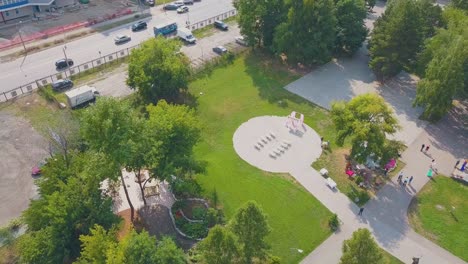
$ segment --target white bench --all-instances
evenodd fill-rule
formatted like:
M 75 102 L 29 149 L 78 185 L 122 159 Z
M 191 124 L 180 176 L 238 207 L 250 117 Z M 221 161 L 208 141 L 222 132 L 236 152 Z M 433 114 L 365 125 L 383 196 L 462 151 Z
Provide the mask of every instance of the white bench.
M 265 138 L 267 137 L 262 137 L 260 140 L 265 144 L 269 143 L 267 142 L 269 141 Z
M 273 158 L 276 158 L 276 156 L 274 152 L 273 151 L 269 153 L 269 156 Z
M 275 149 L 271 150 L 277 155 L 279 156 L 281 153 L 281 152 Z
M 283 143 L 288 144 L 286 145 L 291 146 L 291 142 L 287 141 L 288 140 L 283 140 Z
M 270 130 L 269 134 L 272 138 L 276 138 L 276 135 L 271 131 Z

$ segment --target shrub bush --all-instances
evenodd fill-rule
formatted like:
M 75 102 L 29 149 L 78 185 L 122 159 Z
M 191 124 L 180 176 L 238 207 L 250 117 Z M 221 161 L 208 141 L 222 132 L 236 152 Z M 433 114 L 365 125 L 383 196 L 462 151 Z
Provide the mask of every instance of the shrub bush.
M 192 213 L 193 219 L 191 220 L 205 220 L 207 215 L 207 211 L 205 207 L 195 207 L 192 209 Z
M 329 226 L 332 231 L 336 231 L 339 228 L 340 224 L 339 220 L 337 216 L 337 214 L 333 214 L 329 220 Z
M 358 184 L 358 185 L 364 181 L 363 177 L 361 176 L 356 176 L 355 179 L 356 184 Z

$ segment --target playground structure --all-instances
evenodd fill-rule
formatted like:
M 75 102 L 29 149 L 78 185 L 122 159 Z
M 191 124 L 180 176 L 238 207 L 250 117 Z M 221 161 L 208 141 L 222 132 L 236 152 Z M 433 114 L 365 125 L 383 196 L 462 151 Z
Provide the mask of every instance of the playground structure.
M 304 122 L 304 115 L 300 113 L 296 113 L 294 110 L 290 115 L 287 116 L 286 127 L 288 127 L 290 129 L 299 130 L 299 128 L 303 128 Z M 299 114 L 299 118 L 295 117 L 298 115 L 296 114 Z

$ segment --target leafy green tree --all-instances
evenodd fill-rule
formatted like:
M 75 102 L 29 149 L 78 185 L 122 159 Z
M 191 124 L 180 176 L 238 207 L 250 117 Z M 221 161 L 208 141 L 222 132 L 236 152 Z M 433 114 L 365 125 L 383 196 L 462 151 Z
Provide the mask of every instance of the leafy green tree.
M 375 94 L 366 94 L 355 97 L 347 103 L 343 101 L 333 103 L 331 113 L 332 119 L 338 134 L 337 143 L 342 146 L 348 137 L 352 144 L 351 156 L 359 162 L 364 162 L 369 155 L 374 154 L 378 157 L 382 157 L 387 141 L 386 135 L 394 134 L 399 128 L 398 122 L 391 109 L 386 103 L 383 98 Z
M 207 237 L 203 240 L 199 246 L 201 252 L 204 260 L 208 264 L 232 264 L 240 262 L 240 246 L 235 235 L 228 229 L 217 225 L 210 229 Z
M 452 43 L 445 49 L 439 49 L 437 53 L 428 66 L 426 70 L 425 78 L 418 83 L 417 94 L 414 103 L 418 106 L 425 106 L 423 116 L 428 119 L 435 120 L 442 118 L 446 112 L 450 110 L 452 106 L 452 101 L 457 93 L 462 92 L 464 88 L 465 78 L 465 66 L 467 62 L 468 54 L 466 47 L 467 42 L 463 40 L 462 36 L 452 40 Z
M 237 0 L 233 3 L 238 12 L 238 23 L 241 30 L 241 34 L 246 38 L 247 43 L 251 46 L 263 46 L 267 47 L 272 46 L 274 34 L 274 29 L 282 22 L 286 19 L 287 10 L 285 8 L 283 0 L 273 0 L 268 2 L 256 0 Z
M 156 251 L 157 253 L 156 238 L 151 236 L 145 231 L 138 233 L 133 230 L 130 233 L 120 245 L 122 245 L 121 249 L 124 253 L 125 259 L 125 263 L 140 264 L 145 264 L 156 263 Z
M 268 223 L 267 218 L 263 211 L 257 203 L 253 201 L 249 201 L 242 207 L 238 209 L 231 222 L 230 227 L 234 234 L 237 236 L 242 247 L 244 262 L 250 264 L 256 258 L 264 260 L 268 257 L 267 250 L 269 247 L 265 240 L 266 236 L 272 231 Z
M 80 238 L 82 245 L 81 255 L 79 259 L 76 263 L 79 264 L 93 263 L 96 264 L 106 264 L 107 257 L 106 256 L 108 250 L 117 242 L 115 238 L 115 233 L 112 231 L 109 232 L 99 225 L 95 225 L 90 231 L 90 235 L 82 235 Z
M 104 172 L 100 166 L 99 156 L 92 153 L 85 153 L 72 156 L 71 165 L 67 170 L 64 159 L 61 166 L 65 170 L 62 172 L 67 178 L 57 177 L 54 170 L 45 170 L 39 185 L 39 189 L 52 184 L 56 185 L 54 189 L 50 188 L 45 191 L 40 191 L 41 195 L 39 199 L 31 201 L 30 207 L 23 214 L 23 218 L 28 227 L 28 235 L 21 239 L 20 244 L 21 259 L 28 263 L 59 263 L 69 259 L 73 259 L 79 256 L 80 248 L 79 236 L 88 234 L 90 228 L 96 224 L 108 228 L 118 221 L 112 210 L 112 203 L 111 199 L 103 196 L 99 186 L 102 178 L 99 174 Z M 83 166 L 76 166 L 79 164 L 86 164 Z
M 139 48 L 132 50 L 129 60 L 127 84 L 132 88 L 136 89 L 141 98 L 147 102 L 156 102 L 160 99 L 175 100 L 182 89 L 186 91 L 190 73 L 190 61 L 184 54 L 179 52 L 180 48 L 180 41 L 171 40 L 161 37 L 157 37 L 144 42 Z
M 370 66 L 378 80 L 382 81 L 397 74 L 407 66 L 411 64 L 422 45 L 423 39 L 422 30 L 423 24 L 416 1 L 417 0 L 395 0 L 388 3 L 387 8 L 382 16 L 377 19 L 375 26 L 371 34 L 371 38 L 369 42 Z
M 183 251 L 184 250 L 179 249 L 172 239 L 168 237 L 164 237 L 158 244 L 156 254 L 155 256 L 156 260 L 155 264 L 168 264 L 166 263 L 175 264 L 183 264 L 187 263 L 185 255 Z
M 454 7 L 457 8 L 465 10 L 468 10 L 468 1 L 466 0 L 452 0 L 450 4 Z
M 340 264 L 355 264 L 368 263 L 381 264 L 385 263 L 380 249 L 372 237 L 368 229 L 361 228 L 355 231 L 350 239 L 344 241 L 343 246 L 343 254 L 340 260 Z
M 193 167 L 193 148 L 200 136 L 200 125 L 193 111 L 186 106 L 169 104 L 165 101 L 161 99 L 156 106 L 150 105 L 146 108 L 148 113 L 148 128 L 150 132 L 147 143 L 152 146 L 157 146 L 148 152 L 148 158 L 152 160 L 153 168 L 156 175 L 161 178 L 166 178 L 171 174 L 175 173 L 176 169 L 191 170 Z
M 293 63 L 302 63 L 306 65 L 311 65 L 322 64 L 330 61 L 335 44 L 337 20 L 335 16 L 335 8 L 332 0 L 292 0 L 287 21 L 279 25 L 276 30 L 274 40 L 275 48 L 278 53 L 285 53 L 288 60 Z
M 135 112 L 127 102 L 111 98 L 100 98 L 94 106 L 86 109 L 82 115 L 81 126 L 81 130 L 83 138 L 89 145 L 91 149 L 104 154 L 108 156 L 114 165 L 115 164 L 113 173 L 108 176 L 111 180 L 120 179 L 126 195 L 127 202 L 129 203 L 131 211 L 131 219 L 133 222 L 134 216 L 134 207 L 130 199 L 124 178 L 120 169 L 134 159 L 134 152 L 128 146 L 134 145 L 135 139 L 139 133 L 140 123 L 139 118 Z
M 364 0 L 338 0 L 335 2 L 336 8 L 337 26 L 336 49 L 337 53 L 342 53 L 350 55 L 354 54 L 362 45 L 367 35 L 367 29 L 363 20 L 366 18 L 366 8 Z

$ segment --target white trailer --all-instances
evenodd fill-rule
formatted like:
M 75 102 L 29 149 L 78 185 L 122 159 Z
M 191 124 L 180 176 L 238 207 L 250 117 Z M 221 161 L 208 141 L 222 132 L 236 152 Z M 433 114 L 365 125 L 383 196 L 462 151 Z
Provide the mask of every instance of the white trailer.
M 80 106 L 90 102 L 94 101 L 99 94 L 99 93 L 95 88 L 95 87 L 90 86 L 86 85 L 69 91 L 65 93 L 66 97 L 67 97 L 69 106 L 73 109 Z
M 177 36 L 184 41 L 191 44 L 195 44 L 196 42 L 196 38 L 195 38 L 190 30 L 186 28 L 178 28 L 177 31 Z

